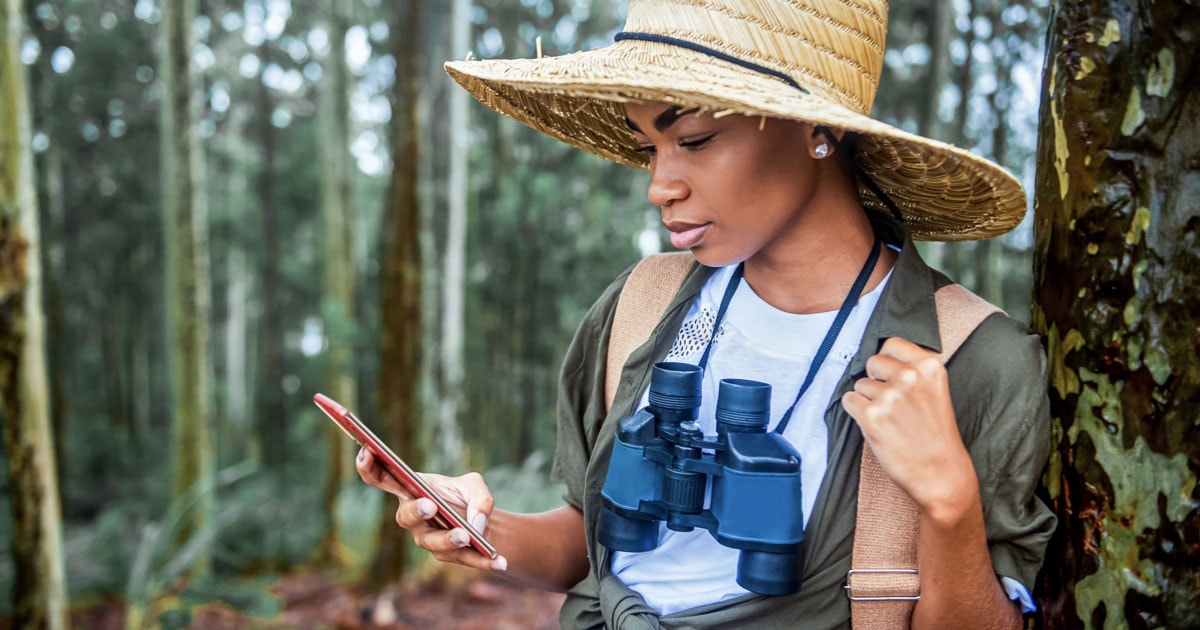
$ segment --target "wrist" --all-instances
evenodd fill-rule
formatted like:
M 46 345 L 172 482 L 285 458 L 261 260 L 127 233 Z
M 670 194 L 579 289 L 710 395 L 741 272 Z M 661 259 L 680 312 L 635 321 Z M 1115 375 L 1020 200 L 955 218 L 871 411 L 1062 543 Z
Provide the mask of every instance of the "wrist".
M 917 502 L 923 526 L 931 526 L 938 529 L 952 529 L 958 527 L 967 520 L 982 513 L 982 505 L 977 477 L 973 466 L 964 450 L 963 461 L 947 468 L 944 473 L 938 476 L 939 481 L 931 487 Z

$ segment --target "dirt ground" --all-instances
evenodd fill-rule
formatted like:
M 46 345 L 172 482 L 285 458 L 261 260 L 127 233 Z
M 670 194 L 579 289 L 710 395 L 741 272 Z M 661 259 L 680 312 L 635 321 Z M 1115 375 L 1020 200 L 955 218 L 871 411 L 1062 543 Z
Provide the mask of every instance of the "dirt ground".
M 563 595 L 517 587 L 496 578 L 484 577 L 447 586 L 410 587 L 374 594 L 363 593 L 334 582 L 322 573 L 283 577 L 271 591 L 283 602 L 283 613 L 279 619 L 248 618 L 222 605 L 207 606 L 194 612 L 190 628 L 229 630 L 256 629 L 421 630 L 530 630 L 558 628 L 558 611 Z M 124 606 L 118 600 L 72 611 L 71 627 L 92 630 L 124 630 Z M 11 620 L 0 619 L 0 630 L 11 628 Z

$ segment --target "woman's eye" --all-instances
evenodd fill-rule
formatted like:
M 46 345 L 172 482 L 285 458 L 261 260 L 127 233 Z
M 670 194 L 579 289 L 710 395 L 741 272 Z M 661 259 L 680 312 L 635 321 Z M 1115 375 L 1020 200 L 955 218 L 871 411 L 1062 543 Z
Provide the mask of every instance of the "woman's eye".
M 656 148 L 652 145 L 647 145 L 643 146 L 640 146 L 634 150 L 640 153 L 651 155 L 655 154 Z
M 692 149 L 696 149 L 704 146 L 717 135 L 714 133 L 692 140 L 683 141 L 679 142 L 679 146 Z

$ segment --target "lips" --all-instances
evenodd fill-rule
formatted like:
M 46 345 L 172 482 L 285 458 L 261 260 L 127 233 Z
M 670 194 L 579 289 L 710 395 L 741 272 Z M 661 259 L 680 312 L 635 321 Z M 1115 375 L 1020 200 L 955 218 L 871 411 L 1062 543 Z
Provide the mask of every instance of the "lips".
M 675 221 L 665 223 L 665 227 L 671 232 L 670 239 L 673 246 L 678 249 L 690 249 L 699 245 L 706 233 L 713 224 L 709 223 L 698 224 Z

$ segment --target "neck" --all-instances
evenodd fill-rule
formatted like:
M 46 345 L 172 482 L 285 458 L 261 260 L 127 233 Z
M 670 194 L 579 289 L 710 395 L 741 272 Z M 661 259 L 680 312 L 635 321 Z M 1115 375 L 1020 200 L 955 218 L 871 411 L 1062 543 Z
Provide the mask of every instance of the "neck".
M 745 262 L 744 279 L 762 300 L 785 312 L 805 314 L 837 310 L 846 298 L 876 242 L 870 222 L 856 197 L 837 204 L 812 205 L 827 208 L 824 212 L 805 213 L 808 219 L 790 229 L 789 234 L 761 250 Z M 896 252 L 884 246 L 878 261 L 864 289 L 864 294 L 876 288 L 891 269 L 896 259 Z

